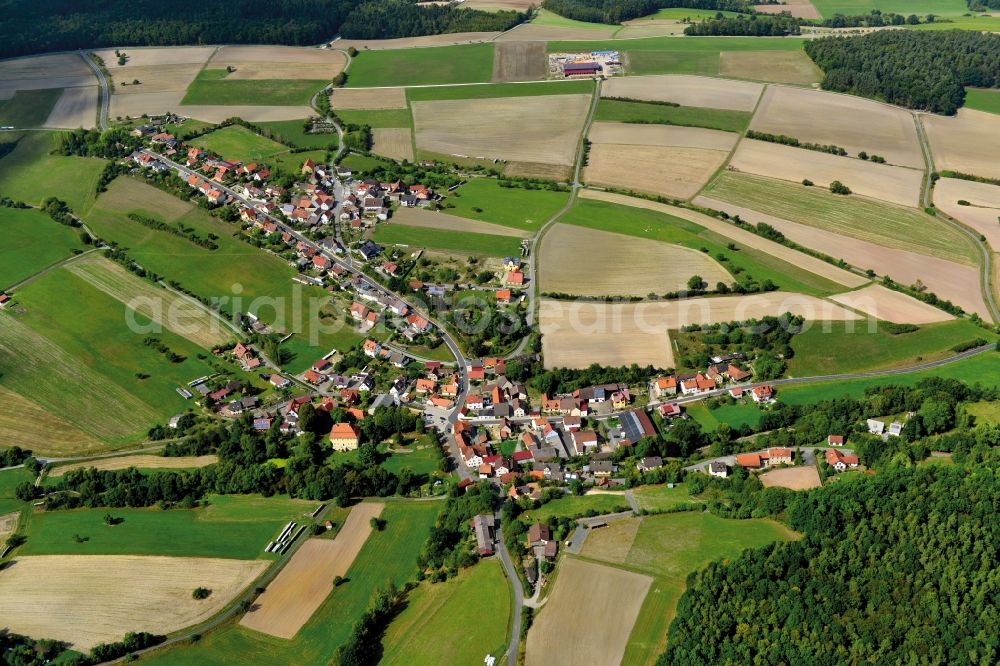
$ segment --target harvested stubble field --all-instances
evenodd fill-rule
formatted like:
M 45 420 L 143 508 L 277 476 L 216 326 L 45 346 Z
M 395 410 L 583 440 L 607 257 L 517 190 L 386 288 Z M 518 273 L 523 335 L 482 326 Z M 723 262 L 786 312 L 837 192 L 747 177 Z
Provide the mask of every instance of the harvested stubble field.
M 335 539 L 310 539 L 304 543 L 240 622 L 242 626 L 281 638 L 292 639 L 321 605 L 333 589 L 333 578 L 346 575 L 371 532 L 370 520 L 381 515 L 384 505 L 375 503 L 362 503 L 354 507 Z
M 976 248 L 964 234 L 941 221 L 920 211 L 854 195 L 835 195 L 827 190 L 752 175 L 724 172 L 703 191 L 705 196 L 783 219 L 891 248 L 915 252 L 968 265 L 975 265 L 977 261 Z M 823 245 L 803 243 L 807 247 L 823 249 Z M 879 269 L 884 263 L 861 267 Z
M 653 579 L 647 576 L 572 558 L 565 558 L 560 565 L 554 588 L 544 609 L 538 614 L 527 637 L 525 660 L 526 666 L 545 665 L 603 665 L 621 663 L 628 639 Z M 588 621 L 594 608 L 615 609 L 603 615 L 599 622 Z
M 161 634 L 172 632 L 208 619 L 226 605 L 267 567 L 265 561 L 143 556 L 52 556 L 20 557 L 0 573 L 0 623 L 10 631 L 38 638 L 49 638 L 69 642 L 74 649 L 85 651 L 98 643 L 117 641 L 128 631 L 145 631 Z M 192 590 L 199 586 L 211 589 L 213 593 L 205 600 L 192 599 Z
M 705 196 L 695 199 L 696 204 L 738 215 L 744 220 L 755 224 L 761 222 L 769 224 L 794 242 L 806 247 L 818 249 L 832 257 L 843 260 L 856 267 L 875 270 L 879 275 L 888 275 L 899 284 L 910 285 L 920 282 L 941 298 L 949 300 L 971 313 L 976 312 L 985 317 L 991 316 L 979 289 L 979 270 L 975 267 L 929 256 L 923 253 L 893 248 L 765 214 Z M 859 276 L 862 284 L 865 280 Z
M 687 25 L 678 20 L 664 19 L 636 19 L 624 23 L 622 28 L 615 33 L 615 39 L 629 39 L 678 35 L 682 35 Z
M 548 164 L 535 162 L 515 161 L 508 161 L 503 170 L 503 175 L 510 177 L 533 178 L 562 182 L 568 180 L 572 168 L 568 165 Z
M 450 155 L 566 165 L 573 163 L 590 101 L 590 96 L 573 94 L 483 99 L 426 101 L 412 103 L 417 148 Z
M 933 193 L 933 203 L 941 211 L 968 226 L 985 237 L 987 242 L 994 251 L 1000 251 L 1000 186 L 949 178 L 941 178 L 935 183 Z M 959 200 L 967 201 L 970 205 L 958 205 Z
M 40 455 L 51 455 L 55 456 L 84 453 L 102 449 L 101 443 L 94 437 L 63 418 L 57 411 L 49 411 L 40 405 L 17 393 L 0 385 L 0 399 L 6 407 L 0 413 L 0 433 L 6 446 L 16 446 L 31 450 Z
M 788 12 L 794 17 L 808 19 L 820 19 L 821 15 L 814 5 L 808 0 L 786 0 L 781 4 L 773 4 L 755 5 L 754 8 L 757 12 L 775 14 L 783 12 Z
M 330 101 L 332 109 L 359 110 L 398 109 L 405 109 L 407 105 L 406 93 L 405 88 L 400 87 L 396 88 L 373 88 L 369 89 L 359 88 L 334 88 L 331 94 Z
M 810 180 L 820 187 L 828 187 L 832 181 L 839 180 L 857 194 L 910 207 L 918 207 L 924 173 L 915 169 L 891 166 L 853 158 L 840 156 L 768 142 L 748 139 L 741 142 L 729 165 L 732 170 L 799 183 L 804 179 Z
M 199 468 L 218 463 L 218 456 L 214 455 L 179 457 L 170 457 L 151 455 L 132 455 L 109 458 L 97 459 L 55 467 L 49 474 L 49 477 L 60 477 L 73 470 L 94 468 L 101 471 L 126 469 L 130 468 L 147 469 L 188 469 Z
M 721 281 L 728 283 L 732 278 L 723 266 L 706 254 L 689 248 L 654 241 L 638 242 L 634 237 L 565 224 L 556 224 L 544 236 L 540 250 L 540 291 L 589 296 L 644 296 L 651 292 L 658 293 L 684 290 L 690 277 L 698 274 L 711 286 Z
M 822 486 L 816 466 L 798 466 L 772 470 L 762 474 L 758 477 L 764 487 L 778 487 L 793 490 L 806 490 Z
M 716 218 L 683 208 L 679 208 L 647 200 L 613 193 L 590 190 L 580 190 L 580 197 L 669 214 L 695 223 L 723 237 L 736 242 L 740 245 L 760 251 L 837 284 L 853 288 L 867 283 L 866 279 L 814 257 L 775 242 Z
M 1000 162 L 996 159 L 1000 151 L 1000 115 L 962 108 L 954 118 L 932 114 L 922 114 L 921 118 L 931 149 L 936 169 L 966 173 L 991 178 L 1000 178 Z
M 100 256 L 91 255 L 84 259 L 69 264 L 66 269 L 101 291 L 122 303 L 130 310 L 140 313 L 165 329 L 169 330 L 203 348 L 209 350 L 224 343 L 233 337 L 232 331 L 225 327 L 201 304 L 143 280 L 119 265 Z
M 493 69 L 493 81 L 501 82 L 514 81 L 526 81 L 544 79 L 547 73 L 547 63 L 544 42 L 497 42 L 495 46 Z
M 631 77 L 613 78 L 605 82 L 602 87 L 602 97 L 616 97 L 650 101 L 672 102 L 686 106 L 743 111 L 752 111 L 763 89 L 762 85 L 755 83 L 698 76 L 674 75 L 652 75 Z
M 770 86 L 765 92 L 750 127 L 755 131 L 790 136 L 803 141 L 841 146 L 853 155 L 863 151 L 884 157 L 888 163 L 921 169 L 925 167 L 913 116 L 907 110 L 855 96 L 783 86 Z
M 591 185 L 618 187 L 648 193 L 683 199 L 693 196 L 701 189 L 723 164 L 728 156 L 727 151 L 627 144 L 593 144 L 589 150 L 588 165 L 584 171 L 583 180 Z
M 118 58 L 115 54 L 115 49 L 106 49 L 93 51 L 104 61 L 106 67 L 112 74 L 139 67 L 150 67 L 192 64 L 201 65 L 207 62 L 216 51 L 216 47 L 208 46 L 177 46 L 175 47 L 124 47 L 119 50 L 126 55 L 126 61 L 124 65 L 118 65 Z
M 372 152 L 379 155 L 398 161 L 407 160 L 414 160 L 412 134 L 410 128 L 377 128 L 372 130 L 373 138 Z
M 225 69 L 228 65 L 237 69 L 230 76 L 234 78 L 267 79 L 314 79 L 331 78 L 342 71 L 347 61 L 346 54 L 339 50 L 289 46 L 250 46 L 235 45 L 219 47 L 208 62 L 207 68 Z
M 637 364 L 666 368 L 673 367 L 673 354 L 667 332 L 693 323 L 706 324 L 740 321 L 789 313 L 802 316 L 809 321 L 836 321 L 861 319 L 859 315 L 832 302 L 801 294 L 778 292 L 761 294 L 640 303 L 569 302 L 544 299 L 540 302 L 539 319 L 546 367 L 584 368 L 595 362 L 607 366 Z
M 201 70 L 202 64 L 177 64 L 169 65 L 129 66 L 112 71 L 112 95 L 144 94 L 171 91 L 185 91 Z M 135 80 L 139 80 L 140 84 L 133 84 Z
M 588 137 L 592 144 L 627 144 L 639 146 L 657 146 L 683 148 L 695 148 L 728 152 L 734 148 L 740 137 L 735 133 L 695 127 L 687 127 L 664 125 L 651 125 L 610 122 L 596 122 L 591 125 Z
M 633 519 L 624 519 L 611 522 L 605 527 L 599 528 L 599 538 L 591 538 L 590 534 L 585 542 L 581 554 L 586 557 L 615 564 L 621 564 L 625 562 L 639 528 L 641 521 Z
M 776 51 L 740 51 L 732 52 L 722 51 L 720 55 L 720 75 L 738 78 L 778 83 L 799 84 L 814 84 L 822 79 L 823 73 L 803 51 L 780 52 Z
M 392 216 L 392 222 L 406 226 L 439 229 L 447 231 L 467 232 L 502 236 L 525 237 L 530 236 L 530 232 L 507 226 L 417 208 L 401 208 Z
M 927 324 L 955 319 L 952 315 L 931 305 L 922 302 L 908 295 L 887 288 L 881 285 L 873 284 L 858 290 L 838 295 L 830 296 L 832 300 L 876 318 L 894 323 Z
M 0 90 L 29 90 L 88 86 L 97 84 L 96 77 L 82 58 L 74 53 L 33 56 L 0 61 Z
M 73 88 L 66 88 L 50 112 L 43 126 L 49 128 L 93 128 L 96 123 L 96 115 L 98 95 L 98 86 L 93 86 Z

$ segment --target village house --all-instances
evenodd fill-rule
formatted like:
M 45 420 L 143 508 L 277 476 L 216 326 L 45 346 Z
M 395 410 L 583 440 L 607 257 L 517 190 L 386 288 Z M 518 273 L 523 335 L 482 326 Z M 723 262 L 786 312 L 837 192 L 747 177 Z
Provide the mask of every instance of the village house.
M 655 456 L 641 458 L 637 465 L 638 472 L 647 472 L 662 467 L 662 458 Z
M 758 386 L 751 389 L 751 398 L 756 403 L 766 403 L 773 400 L 774 390 L 770 385 L 763 385 L 762 386 Z
M 677 381 L 675 376 L 661 376 L 651 380 L 648 387 L 650 399 L 654 401 L 660 400 L 665 396 L 672 396 L 677 394 Z
M 681 391 L 683 395 L 694 395 L 710 391 L 716 389 L 716 383 L 712 380 L 701 373 L 697 373 L 695 377 L 681 382 Z
M 829 449 L 825 453 L 826 462 L 837 472 L 842 472 L 848 469 L 856 469 L 859 465 L 859 459 L 854 453 L 845 453 L 839 450 Z
M 290 380 L 276 373 L 271 375 L 269 380 L 272 385 L 276 388 L 280 389 L 289 387 L 292 383 Z
M 708 475 L 721 478 L 727 478 L 729 473 L 729 468 L 724 462 L 718 461 L 712 461 L 707 466 Z
M 845 437 L 842 435 L 832 435 L 832 434 L 828 436 L 827 441 L 828 445 L 833 446 L 843 446 L 845 443 Z
M 335 451 L 347 451 L 357 449 L 359 445 L 359 436 L 360 432 L 355 425 L 348 423 L 338 423 L 333 425 L 330 432 L 329 437 L 332 446 Z
M 527 540 L 527 547 L 545 546 L 551 539 L 551 535 L 548 525 L 537 522 L 529 526 Z

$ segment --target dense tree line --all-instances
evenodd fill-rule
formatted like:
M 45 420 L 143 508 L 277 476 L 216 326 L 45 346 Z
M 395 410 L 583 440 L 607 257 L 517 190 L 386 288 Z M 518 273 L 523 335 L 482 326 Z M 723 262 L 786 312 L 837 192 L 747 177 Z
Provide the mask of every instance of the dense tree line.
M 742 0 L 544 0 L 542 6 L 546 9 L 567 18 L 586 22 L 614 24 L 652 14 L 663 8 L 680 8 L 748 12 L 752 11 L 749 3 Z
M 383 651 L 381 640 L 384 633 L 395 616 L 404 609 L 408 588 L 400 589 L 390 580 L 384 589 L 377 590 L 363 616 L 354 625 L 351 635 L 346 642 L 338 648 L 331 663 L 335 666 L 373 666 L 380 661 Z
M 462 9 L 445 5 L 418 6 L 414 0 L 375 0 L 360 4 L 347 17 L 339 29 L 342 37 L 353 39 L 380 39 L 463 32 L 484 32 L 505 31 L 529 19 L 530 12 L 521 13 L 514 11 L 487 12 L 478 10 Z
M 690 36 L 740 36 L 773 37 L 793 35 L 800 35 L 802 20 L 784 14 L 772 15 L 758 15 L 727 17 L 721 17 L 690 24 L 684 29 L 684 34 Z
M 470 522 L 474 516 L 481 514 L 493 514 L 497 496 L 495 487 L 486 481 L 465 489 L 454 487 L 450 493 L 445 507 L 434 525 L 418 559 L 418 566 L 421 571 L 432 569 L 432 579 L 443 579 L 444 573 L 441 569 L 445 568 L 454 571 L 461 567 L 470 566 L 479 560 L 478 555 L 474 551 L 475 541 L 470 528 Z
M 915 14 L 907 16 L 890 12 L 884 12 L 876 9 L 868 14 L 856 15 L 846 15 L 838 13 L 821 21 L 819 25 L 832 28 L 879 27 L 890 26 L 917 25 L 922 22 L 921 18 Z M 934 15 L 927 15 L 926 22 L 934 22 Z
M 751 130 L 747 130 L 746 137 L 751 139 L 791 146 L 842 156 L 846 156 L 847 152 L 844 148 L 831 144 L 821 144 L 801 141 L 797 138 L 786 135 L 779 135 Z
M 964 103 L 964 86 L 997 87 L 1000 74 L 1000 35 L 957 30 L 935 32 L 887 30 L 854 37 L 833 37 L 805 42 L 805 51 L 825 73 L 822 86 L 826 89 L 869 97 L 911 108 L 951 115 Z
M 1000 656 L 995 627 L 1000 611 L 995 577 L 1000 529 L 996 508 L 1000 500 L 1000 461 L 994 458 L 979 469 L 956 466 L 890 467 L 856 482 L 839 482 L 808 493 L 783 495 L 788 498 L 787 516 L 791 527 L 806 534 L 803 539 L 747 551 L 729 562 L 716 562 L 690 576 L 670 629 L 668 647 L 658 662 L 663 665 L 773 663 L 830 665 L 848 663 L 997 663 Z

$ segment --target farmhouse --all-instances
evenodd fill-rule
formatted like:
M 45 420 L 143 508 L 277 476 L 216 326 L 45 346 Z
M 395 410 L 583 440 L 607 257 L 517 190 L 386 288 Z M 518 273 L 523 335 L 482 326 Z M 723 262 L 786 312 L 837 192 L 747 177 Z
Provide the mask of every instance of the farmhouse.
M 330 441 L 334 450 L 339 451 L 345 451 L 357 449 L 359 445 L 359 430 L 355 425 L 347 423 L 338 423 L 333 425 L 329 435 Z
M 528 528 L 527 547 L 544 546 L 551 540 L 551 535 L 548 526 L 537 521 Z
M 859 459 L 856 455 L 849 453 L 845 453 L 838 450 L 830 449 L 825 452 L 826 462 L 837 472 L 841 472 L 850 469 L 856 469 L 859 465 Z
M 753 453 L 737 454 L 736 459 L 736 463 L 741 466 L 748 469 L 759 469 L 780 464 L 792 464 L 792 451 L 787 448 L 780 448 L 774 447 L 766 450 Z
M 494 554 L 494 538 L 495 520 L 493 515 L 487 514 L 475 515 L 472 521 L 472 527 L 475 534 L 477 545 L 477 550 L 480 556 L 486 557 Z
M 636 444 L 642 439 L 648 437 L 654 437 L 656 433 L 654 426 L 645 411 L 636 409 L 620 415 L 620 421 L 624 430 L 626 439 L 629 444 Z
M 842 435 L 832 435 L 832 434 L 828 436 L 827 442 L 829 446 L 843 446 L 845 442 L 845 437 Z

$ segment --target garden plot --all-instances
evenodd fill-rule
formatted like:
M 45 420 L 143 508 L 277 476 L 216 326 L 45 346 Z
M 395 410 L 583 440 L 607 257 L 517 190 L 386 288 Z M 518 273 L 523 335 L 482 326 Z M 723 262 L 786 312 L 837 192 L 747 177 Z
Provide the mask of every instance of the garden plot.
M 881 320 L 902 324 L 906 323 L 920 325 L 952 320 L 953 316 L 931 305 L 922 302 L 908 295 L 887 288 L 881 285 L 874 284 L 858 290 L 831 296 L 832 300 Z
M 816 249 L 859 268 L 875 270 L 878 275 L 888 275 L 897 282 L 904 285 L 920 283 L 941 298 L 952 301 L 968 312 L 975 312 L 984 317 L 990 316 L 981 294 L 978 268 L 916 252 L 893 248 L 765 214 L 740 206 L 702 196 L 695 200 L 695 204 L 738 215 L 749 223 L 765 222 L 779 231 L 792 241 L 806 247 Z
M 1000 162 L 997 158 L 1000 153 L 1000 115 L 963 108 L 953 117 L 925 114 L 921 116 L 931 148 L 936 169 L 947 170 L 990 178 L 1000 178 Z
M 414 159 L 411 129 L 407 128 L 377 128 L 372 130 L 373 140 L 372 152 L 379 155 L 398 161 Z
M 526 666 L 598 666 L 621 663 L 631 631 L 653 579 L 648 576 L 568 557 L 560 565 L 554 588 L 543 610 L 539 612 L 528 634 L 525 658 Z M 595 609 L 613 609 L 613 612 L 602 613 L 599 621 L 593 621 Z
M 336 88 L 332 91 L 330 99 L 331 107 L 335 109 L 352 110 L 401 109 L 407 107 L 405 88 Z
M 50 112 L 44 126 L 48 128 L 93 128 L 96 123 L 96 117 L 98 97 L 98 87 L 95 85 L 86 87 L 66 88 Z
M 941 178 L 935 184 L 933 192 L 933 203 L 941 211 L 967 225 L 986 238 L 987 242 L 994 251 L 1000 251 L 1000 186 L 950 178 Z M 957 201 L 967 201 L 970 205 L 959 205 Z
M 381 514 L 384 504 L 362 503 L 355 506 L 334 539 L 310 539 L 305 542 L 257 600 L 250 612 L 239 622 L 242 626 L 281 638 L 291 639 L 321 605 L 333 589 L 333 578 L 345 575 L 371 533 L 370 521 Z
M 640 240 L 630 236 L 565 224 L 557 224 L 544 236 L 540 250 L 540 291 L 587 296 L 642 296 L 684 290 L 692 275 L 700 275 L 709 285 L 732 280 L 730 274 L 710 256 L 692 249 L 660 242 Z
M 805 179 L 810 180 L 820 187 L 828 187 L 831 182 L 838 180 L 847 185 L 857 194 L 910 207 L 917 207 L 924 175 L 920 170 L 892 166 L 773 143 L 747 139 L 741 142 L 729 165 L 732 170 L 776 178 L 798 183 Z
M 497 42 L 495 46 L 493 69 L 493 81 L 499 82 L 536 80 L 545 78 L 547 74 L 547 65 L 544 42 Z
M 129 631 L 145 631 L 158 634 L 170 633 L 206 620 L 223 608 L 268 566 L 265 561 L 178 557 L 126 556 L 51 555 L 19 557 L 0 573 L 0 622 L 7 630 L 37 638 L 48 638 L 68 642 L 73 648 L 84 652 L 98 643 L 118 641 Z M 191 593 L 197 586 L 213 590 L 206 600 L 194 600 Z
M 208 62 L 207 69 L 224 69 L 231 66 L 234 70 L 226 79 L 250 79 L 257 80 L 290 79 L 308 80 L 331 79 L 343 70 L 347 62 L 347 55 L 340 50 L 285 46 L 225 46 L 218 49 Z
M 443 154 L 486 159 L 500 159 L 551 164 L 571 165 L 574 161 L 580 136 L 588 110 L 590 95 L 545 95 L 529 97 L 426 101 L 412 103 L 417 148 Z
M 408 226 L 438 229 L 447 231 L 466 232 L 503 236 L 524 237 L 531 236 L 529 232 L 508 226 L 461 217 L 419 208 L 401 208 L 393 214 L 391 222 L 397 224 Z
M 73 470 L 94 468 L 103 471 L 121 470 L 130 468 L 145 469 L 188 469 L 199 468 L 218 463 L 218 456 L 212 455 L 177 457 L 171 457 L 151 455 L 133 455 L 108 458 L 102 458 L 55 467 L 49 473 L 48 477 L 60 477 Z
M 808 85 L 820 81 L 824 74 L 803 51 L 722 51 L 720 55 L 720 75 L 770 82 Z
M 752 112 L 763 89 L 762 85 L 755 83 L 698 76 L 676 75 L 642 76 L 613 78 L 602 84 L 602 97 L 616 97 L 647 101 L 673 102 L 685 106 Z
M 884 157 L 888 163 L 922 169 L 925 165 L 912 115 L 907 110 L 855 96 L 783 86 L 770 86 L 765 93 L 750 125 L 751 130 L 793 137 L 801 141 L 842 146 L 853 156 L 862 151 Z

